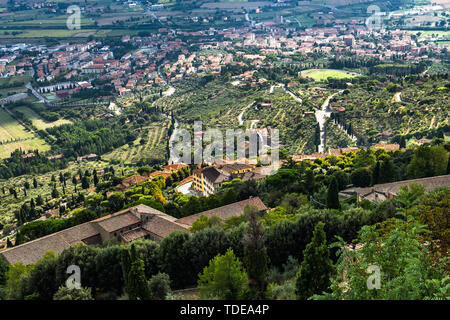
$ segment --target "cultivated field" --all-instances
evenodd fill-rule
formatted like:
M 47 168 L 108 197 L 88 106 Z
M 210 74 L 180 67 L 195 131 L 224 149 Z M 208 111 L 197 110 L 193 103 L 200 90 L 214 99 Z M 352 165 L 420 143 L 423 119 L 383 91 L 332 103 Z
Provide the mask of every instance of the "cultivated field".
M 128 145 L 123 146 L 101 157 L 106 160 L 118 160 L 122 163 L 129 164 L 127 163 L 135 162 L 141 159 L 162 160 L 164 159 L 166 144 L 167 139 L 168 141 L 168 133 L 169 121 L 167 121 L 163 124 L 159 123 L 154 123 L 149 126 L 142 129 L 142 132 L 134 142 L 132 148 Z

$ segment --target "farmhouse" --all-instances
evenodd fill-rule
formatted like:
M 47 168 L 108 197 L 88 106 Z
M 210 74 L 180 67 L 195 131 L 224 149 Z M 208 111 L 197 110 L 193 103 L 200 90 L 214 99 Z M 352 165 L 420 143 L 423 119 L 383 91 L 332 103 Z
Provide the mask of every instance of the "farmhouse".
M 10 264 L 19 263 L 26 265 L 33 264 L 43 257 L 46 252 L 50 250 L 59 255 L 63 250 L 77 244 L 93 245 L 102 243 L 109 240 L 116 239 L 125 244 L 140 238 L 150 239 L 158 242 L 175 230 L 188 230 L 201 215 L 216 216 L 223 220 L 233 216 L 243 215 L 245 207 L 249 205 L 257 207 L 259 212 L 264 212 L 268 209 L 258 197 L 248 199 L 179 219 L 142 204 L 125 210 L 48 235 L 0 252 L 0 256 Z

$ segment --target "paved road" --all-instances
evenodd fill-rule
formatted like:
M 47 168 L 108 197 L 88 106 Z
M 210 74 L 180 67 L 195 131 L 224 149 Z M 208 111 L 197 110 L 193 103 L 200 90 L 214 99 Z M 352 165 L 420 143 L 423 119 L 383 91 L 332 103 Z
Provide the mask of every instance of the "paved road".
M 50 101 L 38 93 L 32 86 L 30 82 L 26 84 L 26 88 L 31 90 L 33 95 L 38 99 L 39 99 L 40 102 L 49 103 Z

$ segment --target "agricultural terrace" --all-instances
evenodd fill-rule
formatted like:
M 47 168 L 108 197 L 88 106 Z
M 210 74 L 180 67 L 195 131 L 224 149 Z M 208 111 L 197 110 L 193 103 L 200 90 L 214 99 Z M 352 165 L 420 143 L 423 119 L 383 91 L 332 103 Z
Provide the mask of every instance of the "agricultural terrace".
M 168 141 L 168 129 L 171 122 L 168 120 L 162 123 L 153 123 L 148 126 L 141 129 L 139 136 L 135 139 L 131 145 L 129 144 L 116 149 L 109 153 L 102 156 L 103 159 L 108 160 L 114 160 L 126 164 L 134 163 L 140 160 L 144 160 L 154 162 L 164 162 L 166 151 L 166 141 Z

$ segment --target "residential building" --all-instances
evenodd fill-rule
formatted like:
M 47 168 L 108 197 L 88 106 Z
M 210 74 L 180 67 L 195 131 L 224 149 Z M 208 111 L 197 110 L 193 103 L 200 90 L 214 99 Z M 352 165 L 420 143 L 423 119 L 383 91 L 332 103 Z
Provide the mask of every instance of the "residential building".
M 229 164 L 211 166 L 193 171 L 193 189 L 197 192 L 204 196 L 216 193 L 224 182 L 228 182 L 234 179 L 240 179 L 244 181 L 262 179 L 264 176 L 254 171 L 255 167 L 251 165 L 239 163 Z

